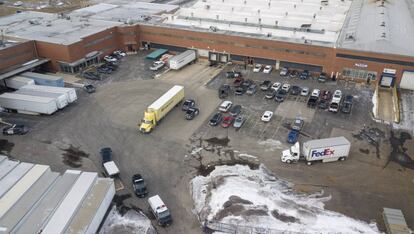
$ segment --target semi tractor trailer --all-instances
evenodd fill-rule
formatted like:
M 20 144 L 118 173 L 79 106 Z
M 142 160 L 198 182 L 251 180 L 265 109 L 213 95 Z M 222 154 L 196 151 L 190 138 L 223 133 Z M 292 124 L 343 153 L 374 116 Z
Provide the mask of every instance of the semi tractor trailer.
M 170 69 L 177 70 L 181 69 L 181 68 L 190 63 L 196 60 L 197 57 L 196 52 L 195 50 L 187 50 L 169 59 L 169 65 Z
M 158 99 L 150 105 L 144 113 L 144 116 L 139 126 L 140 131 L 144 133 L 148 133 L 152 131 L 162 118 L 164 117 L 176 106 L 184 99 L 184 86 L 175 85 L 163 95 Z
M 326 162 L 339 161 L 337 160 L 343 161 L 348 157 L 351 145 L 351 143 L 344 137 L 336 137 L 332 138 L 313 140 L 311 140 L 303 143 L 301 149 L 299 141 L 289 149 L 283 151 L 281 157 L 281 161 L 287 163 L 293 163 L 303 159 L 310 165 L 314 162 L 319 161 Z

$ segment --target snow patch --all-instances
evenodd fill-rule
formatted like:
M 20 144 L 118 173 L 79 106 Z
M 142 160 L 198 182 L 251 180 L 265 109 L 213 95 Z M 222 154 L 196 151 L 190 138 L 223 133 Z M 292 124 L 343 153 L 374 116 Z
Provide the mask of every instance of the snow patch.
M 272 139 L 268 139 L 264 141 L 259 141 L 258 144 L 266 147 L 268 148 L 264 150 L 266 151 L 274 151 L 278 149 L 282 149 L 282 143 L 280 141 Z
M 378 119 L 378 90 L 376 89 L 373 94 L 372 99 L 373 107 L 372 111 L 374 118 L 374 119 Z
M 241 154 L 239 154 L 238 157 L 248 158 L 257 159 L 257 157 L 255 156 L 243 153 Z
M 370 224 L 346 216 L 342 214 L 324 209 L 324 204 L 331 197 L 323 197 L 321 192 L 309 195 L 299 195 L 294 192 L 292 184 L 277 178 L 269 172 L 262 164 L 258 170 L 252 170 L 248 166 L 236 165 L 234 166 L 217 166 L 207 177 L 197 176 L 191 180 L 191 189 L 195 207 L 194 211 L 198 215 L 200 222 L 217 227 L 226 227 L 240 233 L 244 232 L 248 233 L 257 228 L 267 229 L 268 233 L 276 233 L 280 231 L 315 233 L 337 233 L 340 229 L 342 233 L 379 233 L 375 223 Z M 222 228 L 215 231 L 224 231 Z

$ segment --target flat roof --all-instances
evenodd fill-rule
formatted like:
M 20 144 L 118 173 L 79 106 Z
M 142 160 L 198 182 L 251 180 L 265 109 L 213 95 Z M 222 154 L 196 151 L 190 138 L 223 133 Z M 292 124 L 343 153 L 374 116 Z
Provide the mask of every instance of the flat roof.
M 20 163 L 20 164 L 12 168 L 14 169 L 9 171 L 0 181 L 0 198 L 9 191 L 9 189 L 27 173 L 34 165 L 35 164 L 27 163 Z
M 349 13 L 337 44 L 337 47 L 347 49 L 381 53 L 394 54 L 410 56 L 414 56 L 414 47 L 412 43 L 414 36 L 414 1 L 410 0 L 392 0 L 382 1 L 360 0 L 354 0 L 350 8 Z
M 0 18 L 0 27 L 4 32 L 5 35 L 23 39 L 34 40 L 66 45 L 72 44 L 79 41 L 83 38 L 122 24 L 121 22 L 96 20 L 79 17 L 68 17 L 64 16 L 63 18 L 58 14 L 47 13 L 31 11 L 25 11 L 23 12 L 3 17 Z
M 0 163 L 0 180 L 12 170 L 20 163 L 18 161 L 4 160 Z M 4 156 L 0 156 L 0 161 L 2 157 L 6 157 Z
M 183 7 L 173 15 L 168 16 L 167 20 L 163 22 L 168 24 L 203 28 L 207 29 L 214 27 L 218 30 L 264 35 L 269 35 L 270 38 L 281 39 L 286 41 L 299 39 L 308 43 L 314 43 L 334 45 L 339 35 L 348 11 L 351 4 L 351 0 L 331 0 L 327 1 L 315 0 L 274 0 L 270 1 L 266 0 L 224 0 L 220 1 L 214 0 L 199 0 L 189 7 Z

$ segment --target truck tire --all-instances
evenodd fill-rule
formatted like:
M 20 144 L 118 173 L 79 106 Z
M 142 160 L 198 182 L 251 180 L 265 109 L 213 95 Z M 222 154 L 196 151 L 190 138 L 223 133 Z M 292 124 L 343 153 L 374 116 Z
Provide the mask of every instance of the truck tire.
M 339 160 L 341 161 L 345 161 L 346 159 L 346 157 L 340 157 Z
M 291 164 L 291 160 L 287 160 L 286 163 Z
M 311 166 L 309 165 L 312 165 L 312 162 L 308 161 L 307 164 L 307 165 Z

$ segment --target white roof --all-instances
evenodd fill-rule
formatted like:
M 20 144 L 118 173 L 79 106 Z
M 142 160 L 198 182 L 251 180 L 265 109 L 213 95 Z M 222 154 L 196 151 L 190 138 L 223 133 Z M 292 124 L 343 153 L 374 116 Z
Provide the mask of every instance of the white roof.
M 150 204 L 151 208 L 158 212 L 162 212 L 168 209 L 164 203 L 159 196 L 160 195 L 156 195 L 149 198 L 148 199 L 148 203 Z
M 74 88 L 60 87 L 51 86 L 35 85 L 26 85 L 20 88 L 23 89 L 40 90 L 46 90 L 52 92 L 52 91 L 61 93 L 64 92 L 75 92 L 75 90 Z
M 118 174 L 120 172 L 118 168 L 114 162 L 115 161 L 110 161 L 103 164 L 103 165 L 106 171 L 110 176 Z
M 46 103 L 55 102 L 55 98 L 46 97 L 42 97 L 30 95 L 13 93 L 5 93 L 0 95 L 0 98 L 10 99 L 14 99 L 27 101 L 36 102 Z
M 29 78 L 40 78 L 50 80 L 61 80 L 64 78 L 60 76 L 49 75 L 47 74 L 43 74 L 31 72 L 26 72 L 19 75 L 21 75 L 21 76 Z
M 26 174 L 28 170 L 30 170 L 33 166 L 33 164 L 27 163 L 20 163 L 20 164 L 14 167 L 13 168 L 12 172 L 10 169 L 9 171 L 11 171 L 0 180 L 0 198 L 21 178 Z
M 173 97 L 184 89 L 184 87 L 179 85 L 175 85 L 163 95 L 148 107 L 148 109 L 156 109 L 156 110 L 160 108 Z
M 0 180 L 6 175 L 20 163 L 17 161 L 5 160 L 0 163 Z

